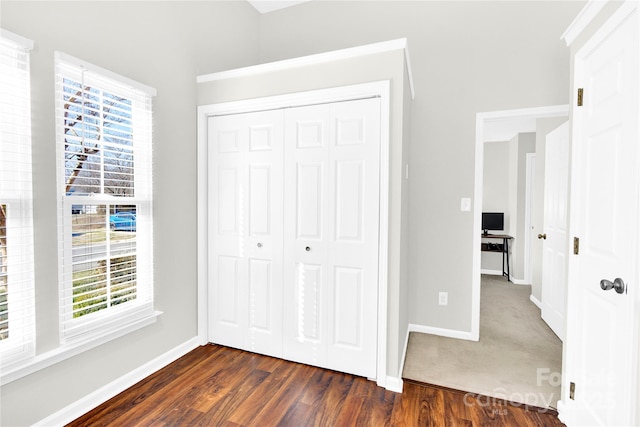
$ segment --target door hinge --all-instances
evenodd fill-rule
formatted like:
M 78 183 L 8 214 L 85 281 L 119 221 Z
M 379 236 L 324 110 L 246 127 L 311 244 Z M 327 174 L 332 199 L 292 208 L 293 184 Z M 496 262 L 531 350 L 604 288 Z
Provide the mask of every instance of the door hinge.
M 583 88 L 578 88 L 577 99 L 577 106 L 582 106 L 583 104 Z
M 575 400 L 575 384 L 574 382 L 570 382 L 569 398 L 572 400 Z
M 573 248 L 573 253 L 576 255 L 580 254 L 579 253 L 579 239 L 578 237 L 574 237 Z

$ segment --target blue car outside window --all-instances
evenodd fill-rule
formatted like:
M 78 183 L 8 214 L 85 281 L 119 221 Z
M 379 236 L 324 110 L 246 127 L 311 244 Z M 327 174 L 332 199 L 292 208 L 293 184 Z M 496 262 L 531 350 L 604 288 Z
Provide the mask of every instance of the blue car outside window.
M 120 212 L 109 216 L 110 226 L 111 230 L 132 231 L 136 231 L 136 218 L 135 214 L 124 212 Z

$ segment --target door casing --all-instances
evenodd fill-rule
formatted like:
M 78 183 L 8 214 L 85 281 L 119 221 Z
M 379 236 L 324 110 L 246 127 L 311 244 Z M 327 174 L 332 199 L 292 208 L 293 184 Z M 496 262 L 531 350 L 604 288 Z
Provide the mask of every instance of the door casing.
M 524 281 L 528 283 L 532 282 L 531 250 L 532 242 L 533 215 L 535 207 L 535 177 L 536 161 L 537 157 L 536 153 L 526 153 L 526 181 L 525 204 L 525 223 L 524 227 L 525 233 L 524 256 Z

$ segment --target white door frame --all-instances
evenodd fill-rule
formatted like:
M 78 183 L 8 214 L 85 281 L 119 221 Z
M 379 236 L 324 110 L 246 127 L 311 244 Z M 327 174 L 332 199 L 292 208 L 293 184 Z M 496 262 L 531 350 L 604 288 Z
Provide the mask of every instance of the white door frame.
M 476 135 L 474 197 L 476 201 L 473 216 L 473 247 L 472 260 L 473 264 L 472 271 L 472 317 L 471 340 L 479 341 L 480 317 L 481 258 L 480 246 L 481 242 L 481 218 L 483 193 L 484 145 L 487 140 L 489 131 L 503 125 L 516 133 L 532 131 L 531 127 L 533 122 L 533 130 L 535 130 L 535 120 L 543 118 L 569 117 L 569 105 L 552 106 L 480 113 L 476 114 Z
M 532 232 L 531 232 L 533 221 L 533 210 L 535 207 L 535 168 L 537 156 L 535 152 L 526 154 L 526 184 L 525 207 L 525 220 L 524 227 L 525 233 L 524 256 L 524 280 L 527 285 L 532 283 L 531 252 Z
M 379 386 L 395 388 L 395 384 L 387 383 L 387 301 L 388 279 L 388 245 L 389 157 L 390 81 L 385 81 L 374 82 L 327 89 L 316 90 L 254 99 L 199 106 L 197 115 L 198 129 L 197 154 L 197 206 L 198 251 L 197 264 L 197 316 L 198 338 L 201 345 L 208 344 L 208 259 L 208 173 L 207 118 L 214 115 L 235 114 L 248 112 L 359 99 L 371 97 L 380 97 L 381 116 L 380 121 L 381 132 L 380 173 L 380 217 L 379 240 L 377 357 L 377 376 L 376 381 Z

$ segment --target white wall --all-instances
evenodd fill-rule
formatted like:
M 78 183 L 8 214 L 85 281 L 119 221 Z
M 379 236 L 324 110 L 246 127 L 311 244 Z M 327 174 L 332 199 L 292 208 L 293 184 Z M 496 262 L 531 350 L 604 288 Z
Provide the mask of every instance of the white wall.
M 196 76 L 204 70 L 213 71 L 254 64 L 257 57 L 258 13 L 246 2 L 24 2 L 2 1 L 0 26 L 35 41 L 32 57 L 32 96 L 35 245 L 37 312 L 37 350 L 39 354 L 58 347 L 57 321 L 58 286 L 56 213 L 53 50 L 59 50 L 157 88 L 157 96 L 154 100 L 154 150 L 155 286 L 156 308 L 164 312 L 156 324 L 1 387 L 0 424 L 7 426 L 30 425 L 190 339 L 196 335 L 196 114 Z
M 354 1 L 350 2 L 312 2 L 264 15 L 260 25 L 260 58 L 265 62 L 402 37 L 408 38 L 416 90 L 413 111 L 410 166 L 409 213 L 409 279 L 410 323 L 463 331 L 471 331 L 471 305 L 472 257 L 474 252 L 472 212 L 460 212 L 460 198 L 473 196 L 475 139 L 475 114 L 480 112 L 563 104 L 568 103 L 569 62 L 567 49 L 559 37 L 585 3 L 580 1 L 526 2 L 473 2 L 427 1 L 419 2 Z M 438 306 L 438 291 L 449 292 L 449 306 Z
M 508 142 L 485 142 L 484 147 L 483 194 L 483 211 L 488 212 L 507 212 L 509 196 L 508 191 L 508 167 L 509 163 L 508 152 Z

